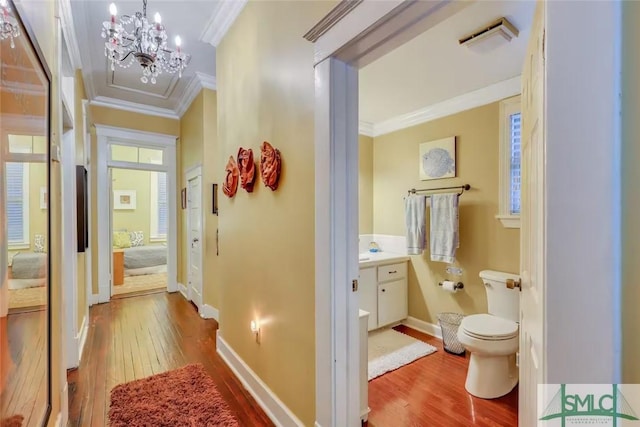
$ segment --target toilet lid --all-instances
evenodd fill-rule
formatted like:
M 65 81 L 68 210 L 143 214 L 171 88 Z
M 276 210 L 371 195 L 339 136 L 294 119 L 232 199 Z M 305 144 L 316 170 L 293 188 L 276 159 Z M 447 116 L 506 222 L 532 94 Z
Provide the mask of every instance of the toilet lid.
M 483 339 L 506 339 L 514 337 L 518 332 L 518 324 L 512 321 L 488 314 L 480 314 L 476 315 L 468 316 L 462 320 L 460 327 L 468 334 Z

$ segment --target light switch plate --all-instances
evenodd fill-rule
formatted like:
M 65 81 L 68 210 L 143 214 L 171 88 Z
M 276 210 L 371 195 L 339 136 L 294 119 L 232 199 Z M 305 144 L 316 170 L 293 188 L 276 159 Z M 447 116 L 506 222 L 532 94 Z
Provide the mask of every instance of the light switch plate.
M 60 163 L 61 161 L 61 153 L 60 146 L 58 145 L 52 145 L 51 150 L 51 160 L 55 162 Z

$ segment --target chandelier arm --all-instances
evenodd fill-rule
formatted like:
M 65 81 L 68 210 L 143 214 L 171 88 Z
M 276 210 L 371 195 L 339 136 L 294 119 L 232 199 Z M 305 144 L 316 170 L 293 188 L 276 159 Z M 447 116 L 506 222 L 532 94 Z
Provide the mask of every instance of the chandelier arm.
M 126 61 L 128 57 L 132 55 L 135 52 L 131 50 L 129 50 L 127 54 L 119 60 L 121 61 L 119 62 L 123 62 Z

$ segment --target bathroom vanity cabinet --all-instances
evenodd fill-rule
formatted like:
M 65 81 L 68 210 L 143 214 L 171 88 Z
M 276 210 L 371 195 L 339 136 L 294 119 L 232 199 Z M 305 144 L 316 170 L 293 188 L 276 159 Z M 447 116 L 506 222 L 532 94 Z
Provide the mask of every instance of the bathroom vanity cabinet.
M 389 325 L 406 319 L 408 315 L 408 289 L 407 278 L 408 262 L 402 258 L 396 259 L 391 258 L 374 262 L 360 263 L 359 293 L 360 303 L 360 309 L 369 312 L 368 325 L 369 331 Z

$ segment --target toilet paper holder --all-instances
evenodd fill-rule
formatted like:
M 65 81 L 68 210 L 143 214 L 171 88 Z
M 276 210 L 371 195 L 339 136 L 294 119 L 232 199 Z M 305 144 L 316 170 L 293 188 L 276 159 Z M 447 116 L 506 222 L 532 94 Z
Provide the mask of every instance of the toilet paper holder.
M 458 282 L 454 284 L 454 290 L 463 289 L 464 287 L 463 283 L 462 282 Z M 443 286 L 443 283 L 441 282 L 438 283 L 439 286 Z

